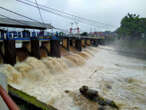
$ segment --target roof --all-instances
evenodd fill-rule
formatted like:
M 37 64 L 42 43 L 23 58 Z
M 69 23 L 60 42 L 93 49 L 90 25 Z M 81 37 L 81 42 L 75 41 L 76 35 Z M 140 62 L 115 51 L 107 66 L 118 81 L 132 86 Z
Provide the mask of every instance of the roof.
M 3 27 L 9 27 L 22 28 L 37 29 L 51 29 L 54 27 L 50 24 L 45 24 L 38 22 L 27 21 L 15 19 L 4 18 L 0 17 L 0 26 Z

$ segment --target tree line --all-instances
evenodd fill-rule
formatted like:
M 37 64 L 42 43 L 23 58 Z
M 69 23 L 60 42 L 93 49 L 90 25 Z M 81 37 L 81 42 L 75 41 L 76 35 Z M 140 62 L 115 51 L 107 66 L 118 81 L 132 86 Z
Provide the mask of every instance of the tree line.
M 125 16 L 121 21 L 120 27 L 116 30 L 116 32 L 120 37 L 125 38 L 127 38 L 136 39 L 134 38 L 138 39 L 146 37 L 146 18 L 140 18 L 140 16 L 135 14 L 133 14 L 127 13 L 129 14 Z

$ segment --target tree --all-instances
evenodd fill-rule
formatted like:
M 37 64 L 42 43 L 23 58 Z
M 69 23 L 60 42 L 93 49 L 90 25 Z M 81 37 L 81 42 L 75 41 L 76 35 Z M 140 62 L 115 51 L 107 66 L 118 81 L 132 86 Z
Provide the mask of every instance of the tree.
M 141 36 L 142 33 L 145 33 L 146 29 L 146 18 L 140 18 L 140 16 L 135 14 L 129 14 L 128 12 L 128 15 L 124 17 L 121 21 L 121 25 L 120 26 L 117 30 L 116 32 L 120 35 L 123 36 L 129 36 L 134 38 L 134 37 L 138 38 L 137 37 Z
M 86 32 L 84 32 L 79 35 L 83 36 L 88 36 L 88 33 Z

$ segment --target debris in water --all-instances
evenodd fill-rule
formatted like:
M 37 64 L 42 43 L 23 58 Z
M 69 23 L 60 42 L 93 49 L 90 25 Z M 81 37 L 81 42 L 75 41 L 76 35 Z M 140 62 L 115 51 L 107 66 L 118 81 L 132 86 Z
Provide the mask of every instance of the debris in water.
M 79 89 L 80 91 L 80 93 L 88 99 L 92 101 L 97 102 L 100 106 L 99 105 L 99 110 L 104 110 L 104 106 L 109 106 L 113 108 L 117 108 L 115 109 L 119 110 L 119 108 L 115 103 L 114 101 L 108 99 L 102 98 L 104 97 L 99 96 L 98 91 L 91 89 L 88 88 L 88 86 L 83 86 Z
M 89 76 L 90 80 L 92 77 L 98 70 L 97 69 Z
M 68 90 L 63 91 L 66 93 L 67 93 L 71 92 Z

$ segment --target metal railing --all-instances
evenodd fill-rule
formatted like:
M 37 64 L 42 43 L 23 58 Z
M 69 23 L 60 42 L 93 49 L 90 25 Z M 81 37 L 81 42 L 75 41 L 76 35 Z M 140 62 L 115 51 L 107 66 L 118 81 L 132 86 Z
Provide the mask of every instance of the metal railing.
M 18 107 L 11 98 L 2 86 L 0 84 L 0 95 L 5 103 L 9 109 L 10 110 L 20 110 Z

